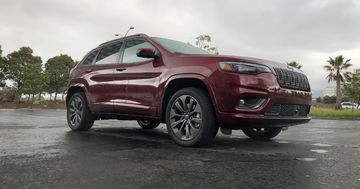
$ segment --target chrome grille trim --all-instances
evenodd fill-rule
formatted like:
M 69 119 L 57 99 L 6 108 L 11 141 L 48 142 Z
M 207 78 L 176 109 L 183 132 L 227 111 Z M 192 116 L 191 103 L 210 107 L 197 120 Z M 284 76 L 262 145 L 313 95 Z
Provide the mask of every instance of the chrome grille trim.
M 289 70 L 280 68 L 274 68 L 277 78 L 279 85 L 284 88 L 299 90 L 306 91 L 310 91 L 310 86 L 307 78 L 304 74 Z

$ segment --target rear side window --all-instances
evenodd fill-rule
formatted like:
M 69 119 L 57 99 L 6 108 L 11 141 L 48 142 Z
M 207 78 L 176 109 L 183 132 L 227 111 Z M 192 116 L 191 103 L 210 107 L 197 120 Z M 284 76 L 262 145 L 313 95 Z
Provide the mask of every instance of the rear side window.
M 82 65 L 91 65 L 93 63 L 95 58 L 99 51 L 100 50 L 97 50 L 93 51 L 90 53 L 88 55 L 84 60 L 82 63 Z
M 152 59 L 150 58 L 146 58 L 138 57 L 136 54 L 138 49 L 141 48 L 154 48 L 151 44 L 143 40 L 132 40 L 127 42 L 124 50 L 123 59 L 122 63 L 134 63 L 147 61 Z
M 94 64 L 111 64 L 116 63 L 118 62 L 119 52 L 122 45 L 122 43 L 118 43 L 102 48 L 98 55 L 96 59 L 96 63 Z

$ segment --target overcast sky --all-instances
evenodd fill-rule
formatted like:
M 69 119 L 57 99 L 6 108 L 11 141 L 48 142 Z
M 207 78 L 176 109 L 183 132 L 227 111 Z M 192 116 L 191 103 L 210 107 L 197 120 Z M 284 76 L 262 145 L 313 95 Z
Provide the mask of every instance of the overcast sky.
M 186 42 L 194 42 L 194 38 L 200 34 L 208 34 L 212 36 L 214 46 L 218 47 L 221 54 L 248 56 L 273 60 L 278 62 L 297 61 L 303 65 L 303 70 L 308 76 L 313 89 L 321 90 L 328 85 L 325 79 L 326 73 L 322 68 L 329 56 L 343 55 L 352 59 L 353 68 L 360 68 L 360 1 L 356 0 L 236 0 L 224 0 L 218 1 L 210 0 L 86 0 L 0 0 L 0 44 L 6 55 L 22 46 L 29 46 L 34 49 L 35 54 L 41 56 L 44 62 L 50 57 L 63 53 L 69 54 L 76 60 L 80 60 L 84 54 L 101 43 L 114 38 L 115 33 L 124 34 L 131 25 L 136 28 L 130 34 L 141 33 L 174 39 Z

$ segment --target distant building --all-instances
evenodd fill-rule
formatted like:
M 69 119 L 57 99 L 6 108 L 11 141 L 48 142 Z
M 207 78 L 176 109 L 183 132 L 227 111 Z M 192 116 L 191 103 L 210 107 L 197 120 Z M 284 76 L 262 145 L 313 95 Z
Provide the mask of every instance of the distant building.
M 354 72 L 356 74 L 360 74 L 360 69 L 355 69 Z
M 323 96 L 336 96 L 336 87 L 334 86 L 328 86 L 324 89 L 323 94 Z

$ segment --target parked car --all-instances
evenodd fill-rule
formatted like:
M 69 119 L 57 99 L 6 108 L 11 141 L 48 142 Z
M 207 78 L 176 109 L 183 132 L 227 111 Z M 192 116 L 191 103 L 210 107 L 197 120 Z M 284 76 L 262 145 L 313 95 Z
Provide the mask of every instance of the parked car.
M 176 143 L 182 146 L 201 146 L 209 144 L 216 135 L 220 126 L 223 130 L 240 129 L 248 136 L 257 140 L 266 140 L 277 136 L 284 127 L 305 123 L 312 119 L 308 116 L 311 100 L 311 91 L 307 77 L 300 71 L 285 64 L 255 58 L 215 55 L 186 43 L 168 39 L 148 36 L 144 33 L 113 40 L 102 44 L 90 51 L 76 67 L 71 71 L 68 91 L 66 99 L 68 126 L 75 131 L 83 131 L 91 128 L 95 120 L 104 119 L 136 120 L 143 129 L 152 129 L 165 122 L 170 136 Z
M 358 104 L 350 102 L 342 102 L 341 104 L 341 108 L 344 109 L 357 109 L 358 108 Z

